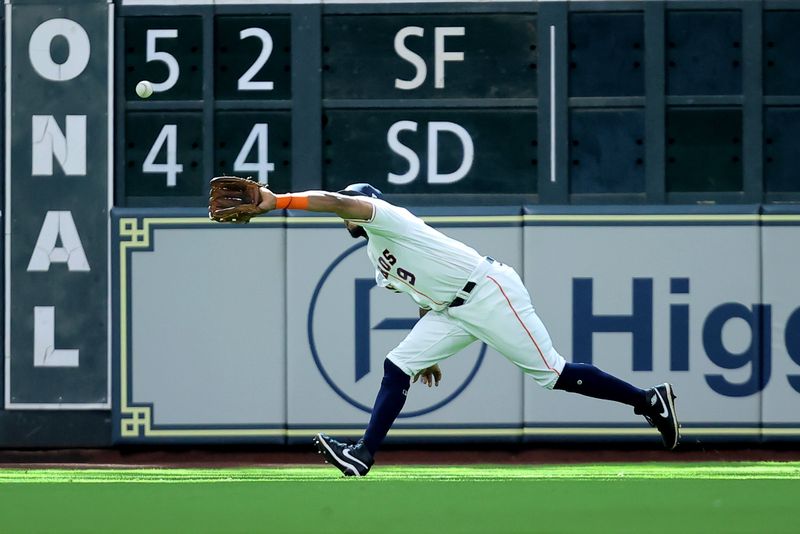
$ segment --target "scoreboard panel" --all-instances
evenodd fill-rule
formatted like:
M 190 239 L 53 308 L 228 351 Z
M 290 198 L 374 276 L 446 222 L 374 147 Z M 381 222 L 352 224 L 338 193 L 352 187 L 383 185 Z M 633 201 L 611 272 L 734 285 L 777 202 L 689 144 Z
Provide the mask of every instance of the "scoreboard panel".
M 219 99 L 288 100 L 291 96 L 291 84 L 290 80 L 291 60 L 290 18 L 285 16 L 263 17 L 218 16 L 215 20 L 215 75 L 214 79 L 215 97 Z
M 323 118 L 325 189 L 338 190 L 353 182 L 368 181 L 386 193 L 472 193 L 484 191 L 501 194 L 535 193 L 537 178 L 537 126 L 536 111 L 529 109 L 401 109 L 327 110 Z
M 214 174 L 218 175 L 224 172 L 250 176 L 278 191 L 288 191 L 291 186 L 291 115 L 289 111 L 267 110 L 257 111 L 227 111 L 217 112 L 215 116 L 215 147 Z
M 354 181 L 368 181 L 389 194 L 531 194 L 537 192 L 538 157 L 536 97 L 537 75 L 537 43 L 536 16 L 531 13 L 482 13 L 466 14 L 413 14 L 325 15 L 322 26 L 323 120 L 323 189 L 339 189 Z
M 531 14 L 445 14 L 437 15 L 327 15 L 323 22 L 323 65 L 324 93 L 326 99 L 483 98 L 531 98 L 536 96 L 537 51 L 536 46 L 536 18 Z
M 181 10 L 168 10 L 164 16 L 153 16 L 154 8 L 143 9 L 123 10 L 123 28 L 118 45 L 123 51 L 124 138 L 117 143 L 124 154 L 124 163 L 116 168 L 121 173 L 116 204 L 124 206 L 204 206 L 207 202 L 209 178 L 222 174 L 236 174 L 252 177 L 279 190 L 289 190 L 291 182 L 291 16 L 287 13 L 239 16 L 234 8 L 230 13 L 218 14 L 204 8 L 194 8 L 177 17 Z M 140 99 L 133 90 L 139 80 L 150 80 L 156 93 L 146 99 Z
M 126 170 L 125 193 L 128 197 L 139 197 L 202 196 L 205 178 L 202 166 L 202 145 L 204 132 L 202 112 L 157 112 L 129 112 L 126 117 Z
M 358 6 L 328 13 L 321 6 L 264 4 L 197 6 L 122 5 L 117 45 L 120 49 L 124 124 L 117 145 L 121 150 L 116 204 L 122 206 L 205 206 L 210 178 L 223 173 L 250 176 L 280 192 L 311 188 L 336 188 L 356 180 L 369 180 L 391 193 L 530 194 L 537 192 L 537 82 L 538 51 L 536 5 L 498 3 L 469 14 L 451 7 L 421 13 L 411 6 L 393 6 L 390 13 L 360 12 Z M 139 99 L 133 90 L 138 80 L 151 80 L 156 93 L 148 99 Z M 293 87 L 297 83 L 303 90 L 295 97 Z
M 154 93 L 149 99 L 156 100 L 199 100 L 203 98 L 203 45 L 202 18 L 198 16 L 164 17 L 130 17 L 125 20 L 125 76 L 124 87 L 126 100 L 139 100 L 134 90 L 139 80 L 149 80 L 153 83 Z
M 404 109 L 430 113 L 429 124 L 440 112 L 482 110 L 502 116 L 508 110 L 531 113 L 539 122 L 518 131 L 503 123 L 496 137 L 521 136 L 512 145 L 531 140 L 531 129 L 539 132 L 535 170 L 512 163 L 492 171 L 504 179 L 488 183 L 475 175 L 478 166 L 453 183 L 386 183 L 395 193 L 537 194 L 525 200 L 552 203 L 746 201 L 796 199 L 797 181 L 776 185 L 781 174 L 794 175 L 773 155 L 768 155 L 773 137 L 763 136 L 767 115 L 800 108 L 794 73 L 792 21 L 800 17 L 798 9 L 734 2 L 671 5 L 648 2 L 542 2 L 487 0 L 479 2 L 360 2 L 352 0 L 293 2 L 216 0 L 120 0 L 116 38 L 120 112 L 201 112 L 203 124 L 201 183 L 178 184 L 195 177 L 179 172 L 176 185 L 141 196 L 129 196 L 128 161 L 117 167 L 117 205 L 205 205 L 208 177 L 221 173 L 248 173 L 234 167 L 220 168 L 231 156 L 218 157 L 220 138 L 253 131 L 254 121 L 215 123 L 221 112 L 275 110 L 290 114 L 290 134 L 274 150 L 289 149 L 291 168 L 268 170 L 274 156 L 268 154 L 259 178 L 282 180 L 279 186 L 302 190 L 339 182 L 337 162 L 369 159 L 361 147 L 346 155 L 347 145 L 321 132 L 321 118 L 334 112 L 374 110 L 377 114 Z M 699 166 L 689 181 L 674 177 L 666 120 L 673 110 L 684 108 L 701 116 L 722 107 L 741 114 L 741 126 L 722 133 L 727 140 L 740 139 L 741 149 L 733 181 L 724 176 L 725 167 L 712 159 L 686 160 Z M 596 156 L 598 170 L 634 165 L 625 177 L 608 179 L 583 165 L 587 156 L 569 135 L 574 116 L 584 110 L 631 110 L 645 117 L 646 135 L 641 136 L 638 123 L 622 132 L 600 129 L 592 134 L 603 139 L 611 132 L 644 148 L 631 151 L 606 150 Z M 372 144 L 371 176 L 390 176 L 394 158 L 386 132 L 369 132 L 385 141 Z M 156 83 L 156 93 L 146 101 L 136 98 L 133 87 L 142 78 Z M 448 154 L 418 153 L 422 160 L 447 161 Z M 188 197 L 175 191 L 175 187 L 202 192 Z M 119 156 L 126 153 L 127 139 L 118 139 Z M 152 146 L 156 139 L 134 139 L 135 144 Z M 282 126 L 269 124 L 270 140 Z M 191 154 L 175 154 L 175 161 L 189 160 Z M 119 136 L 139 134 L 121 127 Z M 330 156 L 335 142 L 336 161 Z

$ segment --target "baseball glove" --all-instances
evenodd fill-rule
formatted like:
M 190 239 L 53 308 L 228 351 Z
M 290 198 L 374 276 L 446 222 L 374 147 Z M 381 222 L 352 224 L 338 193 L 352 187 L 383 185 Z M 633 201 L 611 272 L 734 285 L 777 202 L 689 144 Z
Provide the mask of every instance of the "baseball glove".
M 261 201 L 260 185 L 253 180 L 232 176 L 214 177 L 210 183 L 209 210 L 209 218 L 218 222 L 248 223 L 252 217 L 259 215 L 264 212 L 257 207 Z

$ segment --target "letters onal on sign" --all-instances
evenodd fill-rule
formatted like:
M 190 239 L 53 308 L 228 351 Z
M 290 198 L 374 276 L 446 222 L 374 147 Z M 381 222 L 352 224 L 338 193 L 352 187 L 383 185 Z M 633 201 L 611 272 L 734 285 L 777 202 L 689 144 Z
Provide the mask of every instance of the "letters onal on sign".
M 31 176 L 54 176 L 54 160 L 58 162 L 65 176 L 87 176 L 87 115 L 68 115 L 62 118 L 46 115 L 32 114 L 31 119 Z M 32 32 L 28 45 L 28 55 L 34 71 L 46 81 L 58 83 L 72 80 L 84 73 L 92 51 L 88 34 L 81 25 L 71 19 L 55 18 L 43 22 Z M 86 272 L 91 271 L 77 227 L 70 211 L 47 211 L 27 266 L 27 272 L 49 272 L 53 263 L 66 264 L 68 272 Z M 79 367 L 79 349 L 56 349 L 56 306 L 33 306 L 34 326 L 33 367 Z M 52 56 L 52 43 L 55 38 L 65 39 L 69 45 L 67 58 L 57 63 Z M 63 120 L 64 129 L 58 124 Z

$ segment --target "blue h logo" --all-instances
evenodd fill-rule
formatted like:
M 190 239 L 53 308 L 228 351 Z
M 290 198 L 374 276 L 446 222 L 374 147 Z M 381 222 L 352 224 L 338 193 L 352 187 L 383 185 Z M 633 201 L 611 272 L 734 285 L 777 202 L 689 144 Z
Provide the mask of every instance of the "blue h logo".
M 595 332 L 628 332 L 632 334 L 633 356 L 633 371 L 651 371 L 653 367 L 652 347 L 653 281 L 648 278 L 635 278 L 633 282 L 632 313 L 628 315 L 595 315 L 593 308 L 593 278 L 574 278 L 573 283 L 573 350 L 575 362 L 591 364 L 593 360 L 592 337 Z

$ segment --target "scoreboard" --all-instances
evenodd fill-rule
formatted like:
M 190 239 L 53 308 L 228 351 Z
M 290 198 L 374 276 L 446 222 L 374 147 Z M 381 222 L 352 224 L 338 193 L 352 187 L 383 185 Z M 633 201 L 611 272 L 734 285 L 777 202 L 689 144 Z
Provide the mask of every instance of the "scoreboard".
M 124 206 L 205 206 L 210 177 L 223 174 L 249 175 L 278 192 L 315 188 L 335 190 L 355 181 L 368 181 L 388 193 L 464 193 L 528 194 L 537 193 L 538 142 L 537 127 L 537 44 L 536 5 L 531 2 L 495 2 L 475 4 L 466 14 L 462 4 L 415 5 L 386 3 L 370 5 L 319 4 L 175 5 L 123 0 L 117 18 L 118 148 L 116 205 Z M 133 89 L 139 80 L 150 80 L 156 92 L 145 101 Z

